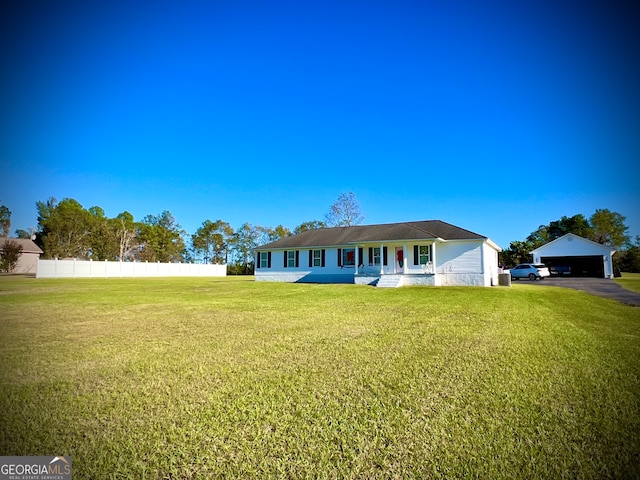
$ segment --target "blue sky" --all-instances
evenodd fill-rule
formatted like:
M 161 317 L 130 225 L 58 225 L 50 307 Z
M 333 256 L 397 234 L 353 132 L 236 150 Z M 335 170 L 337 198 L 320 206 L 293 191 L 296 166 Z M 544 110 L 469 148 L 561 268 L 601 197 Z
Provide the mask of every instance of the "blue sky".
M 127 209 L 137 220 L 169 209 L 186 231 L 193 234 L 203 221 L 222 219 L 237 227 L 246 222 L 266 226 L 284 225 L 292 228 L 305 221 L 322 218 L 341 192 L 354 191 L 368 223 L 440 219 L 488 236 L 504 248 L 563 215 L 590 214 L 600 207 L 626 215 L 631 235 L 640 235 L 640 195 L 638 167 L 640 156 L 640 18 L 629 2 L 469 2 L 387 1 L 260 2 L 239 0 L 196 2 L 17 2 L 1 7 L 2 75 L 0 97 L 0 202 L 12 210 L 12 230 L 37 226 L 35 201 L 72 197 L 88 208 L 97 204 L 111 217 Z

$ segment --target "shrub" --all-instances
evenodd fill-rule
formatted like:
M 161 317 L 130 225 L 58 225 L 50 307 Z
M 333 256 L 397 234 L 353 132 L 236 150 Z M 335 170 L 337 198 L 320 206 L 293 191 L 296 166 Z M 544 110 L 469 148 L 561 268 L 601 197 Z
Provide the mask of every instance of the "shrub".
M 22 247 L 17 241 L 13 240 L 7 240 L 4 245 L 0 251 L 0 271 L 8 273 L 12 273 L 17 266 L 20 257 L 22 253 Z

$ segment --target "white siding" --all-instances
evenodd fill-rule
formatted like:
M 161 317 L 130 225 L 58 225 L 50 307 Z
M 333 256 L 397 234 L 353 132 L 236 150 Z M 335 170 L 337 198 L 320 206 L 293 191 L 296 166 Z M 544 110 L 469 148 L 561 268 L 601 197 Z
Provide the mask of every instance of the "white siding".
M 271 250 L 271 268 L 265 268 L 263 267 L 255 269 L 255 281 L 262 281 L 298 282 L 302 281 L 334 283 L 353 283 L 353 278 L 355 271 L 355 267 L 351 266 L 338 267 L 338 248 L 324 248 L 325 252 L 325 267 L 309 267 L 309 253 L 310 249 L 296 249 L 299 253 L 299 260 L 298 267 L 284 267 L 284 250 Z M 322 250 L 322 248 L 314 248 L 313 250 Z M 293 248 L 286 251 L 296 251 Z
M 482 247 L 483 259 L 483 266 L 486 282 L 485 280 L 486 286 L 498 285 L 498 251 L 493 248 L 487 243 L 485 242 Z
M 474 242 L 461 241 L 459 242 L 449 242 L 437 245 L 437 260 L 436 273 L 459 274 L 463 273 L 466 274 L 478 274 L 483 273 L 482 256 L 482 243 L 476 241 Z
M 599 244 L 575 235 L 566 235 L 532 251 L 535 257 L 560 256 L 579 256 L 608 255 L 613 252 L 613 249 Z
M 414 265 L 414 245 L 430 245 L 432 241 L 409 241 L 405 243 L 383 243 L 387 250 L 388 265 L 382 267 L 383 275 L 398 274 L 395 251 L 396 247 L 406 247 L 404 267 L 405 285 L 462 285 L 489 286 L 497 283 L 497 251 L 482 240 L 438 242 L 433 247 L 435 262 L 432 271 L 428 272 L 422 265 Z M 299 267 L 284 267 L 284 250 L 271 250 L 271 268 L 255 268 L 255 281 L 339 283 L 375 283 L 380 275 L 381 265 L 373 265 L 369 257 L 369 247 L 379 248 L 380 244 L 367 243 L 356 246 L 346 246 L 341 248 L 362 248 L 364 254 L 357 259 L 361 265 L 358 269 L 358 277 L 355 277 L 356 268 L 352 266 L 338 266 L 338 247 L 325 248 L 325 267 L 309 267 L 309 249 L 299 249 Z

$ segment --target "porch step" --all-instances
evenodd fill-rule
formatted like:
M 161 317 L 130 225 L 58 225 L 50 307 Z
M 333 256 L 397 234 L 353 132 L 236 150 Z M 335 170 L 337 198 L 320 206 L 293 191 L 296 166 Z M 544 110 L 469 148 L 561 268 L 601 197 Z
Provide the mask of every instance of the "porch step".
M 396 288 L 402 286 L 402 275 L 384 275 L 380 277 L 380 278 L 376 286 L 379 288 Z

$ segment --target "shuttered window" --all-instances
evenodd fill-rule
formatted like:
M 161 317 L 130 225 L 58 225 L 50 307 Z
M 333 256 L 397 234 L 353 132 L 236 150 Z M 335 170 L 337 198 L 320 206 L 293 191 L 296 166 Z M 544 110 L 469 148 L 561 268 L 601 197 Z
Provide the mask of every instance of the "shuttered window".
M 350 248 L 346 249 L 342 249 L 342 266 L 355 266 L 355 249 L 353 248 Z
M 414 245 L 414 265 L 425 265 L 432 261 L 432 245 Z
M 369 265 L 380 265 L 381 256 L 380 253 L 380 248 L 378 247 L 371 247 L 367 250 L 369 250 Z
M 270 262 L 271 264 L 271 252 L 261 252 L 259 253 L 260 257 L 258 268 L 269 268 L 271 267 Z
M 291 268 L 298 267 L 299 265 L 299 252 L 298 250 L 292 251 L 287 251 L 285 250 L 283 255 L 284 259 L 284 268 Z
M 289 268 L 294 268 L 299 266 L 299 251 L 295 250 L 296 251 L 286 251 L 286 267 Z

